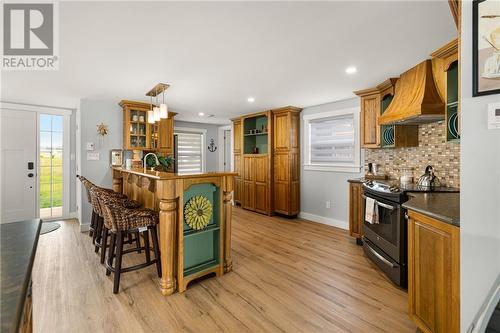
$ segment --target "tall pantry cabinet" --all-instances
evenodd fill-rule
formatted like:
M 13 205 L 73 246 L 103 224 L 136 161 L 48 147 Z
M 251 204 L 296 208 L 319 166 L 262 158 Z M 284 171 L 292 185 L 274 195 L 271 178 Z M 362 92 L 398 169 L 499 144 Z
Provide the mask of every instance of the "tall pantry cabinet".
M 234 151 L 234 170 L 238 175 L 235 179 L 235 189 L 234 196 L 235 202 L 246 209 L 270 215 L 277 213 L 290 216 L 298 215 L 300 208 L 300 138 L 299 132 L 301 109 L 289 106 L 278 109 L 247 115 L 233 119 Z

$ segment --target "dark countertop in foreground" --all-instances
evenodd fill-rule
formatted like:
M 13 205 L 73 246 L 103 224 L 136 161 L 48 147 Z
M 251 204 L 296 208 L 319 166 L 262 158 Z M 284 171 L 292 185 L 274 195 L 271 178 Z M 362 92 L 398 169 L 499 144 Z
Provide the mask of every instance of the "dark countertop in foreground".
M 1 277 L 0 281 L 1 287 L 1 301 L 0 305 L 1 327 L 1 332 L 17 332 L 22 315 L 25 300 L 31 279 L 31 273 L 36 252 L 41 226 L 41 221 L 38 219 L 32 220 L 8 223 L 0 225 L 1 240 L 0 246 L 1 260 Z
M 434 193 L 409 193 L 410 199 L 402 205 L 404 208 L 415 211 L 449 224 L 459 227 L 460 225 L 460 193 L 440 193 L 436 192 Z

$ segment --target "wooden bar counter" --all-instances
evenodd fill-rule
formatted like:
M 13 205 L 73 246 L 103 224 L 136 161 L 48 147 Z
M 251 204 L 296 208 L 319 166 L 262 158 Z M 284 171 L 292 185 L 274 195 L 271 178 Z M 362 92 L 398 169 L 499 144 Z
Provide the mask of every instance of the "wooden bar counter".
M 181 292 L 185 291 L 188 283 L 192 280 L 208 274 L 215 273 L 217 277 L 232 270 L 231 245 L 232 193 L 235 173 L 219 172 L 195 174 L 184 174 L 152 171 L 141 168 L 127 169 L 119 167 L 113 167 L 113 187 L 114 191 L 126 194 L 129 198 L 141 202 L 144 207 L 159 211 L 160 224 L 159 231 L 162 272 L 162 277 L 160 281 L 160 288 L 163 295 L 170 295 L 177 291 Z

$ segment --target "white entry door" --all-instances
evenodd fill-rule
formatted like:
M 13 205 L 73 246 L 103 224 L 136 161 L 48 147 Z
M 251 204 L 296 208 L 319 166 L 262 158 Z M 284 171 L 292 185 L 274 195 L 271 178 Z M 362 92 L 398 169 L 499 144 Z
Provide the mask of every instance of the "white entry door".
M 37 214 L 37 202 L 36 198 L 37 192 L 37 168 L 36 164 L 37 158 L 37 112 L 32 112 L 3 109 L 0 111 L 1 121 L 1 213 L 0 219 L 2 223 L 26 220 L 36 218 Z

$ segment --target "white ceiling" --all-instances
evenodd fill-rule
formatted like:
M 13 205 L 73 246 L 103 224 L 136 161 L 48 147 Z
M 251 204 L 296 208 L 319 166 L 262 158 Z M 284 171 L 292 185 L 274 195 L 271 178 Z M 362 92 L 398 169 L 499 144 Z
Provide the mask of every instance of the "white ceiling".
M 205 2 L 201 3 L 187 2 L 64 2 L 60 4 L 60 71 L 2 72 L 2 100 L 57 106 L 76 106 L 80 98 L 110 100 L 132 99 L 148 101 L 144 93 L 160 81 L 172 84 L 166 95 L 170 110 L 181 113 L 179 119 L 201 121 L 198 112 L 216 115 L 209 122 L 225 123 L 232 116 L 287 105 L 304 107 L 352 97 L 352 90 L 368 88 L 404 71 L 426 58 L 433 51 L 456 36 L 456 29 L 446 1 L 410 2 L 352 2 Z M 351 64 L 358 68 L 358 74 L 348 76 L 344 71 Z M 247 103 L 248 96 L 256 97 L 255 104 Z

